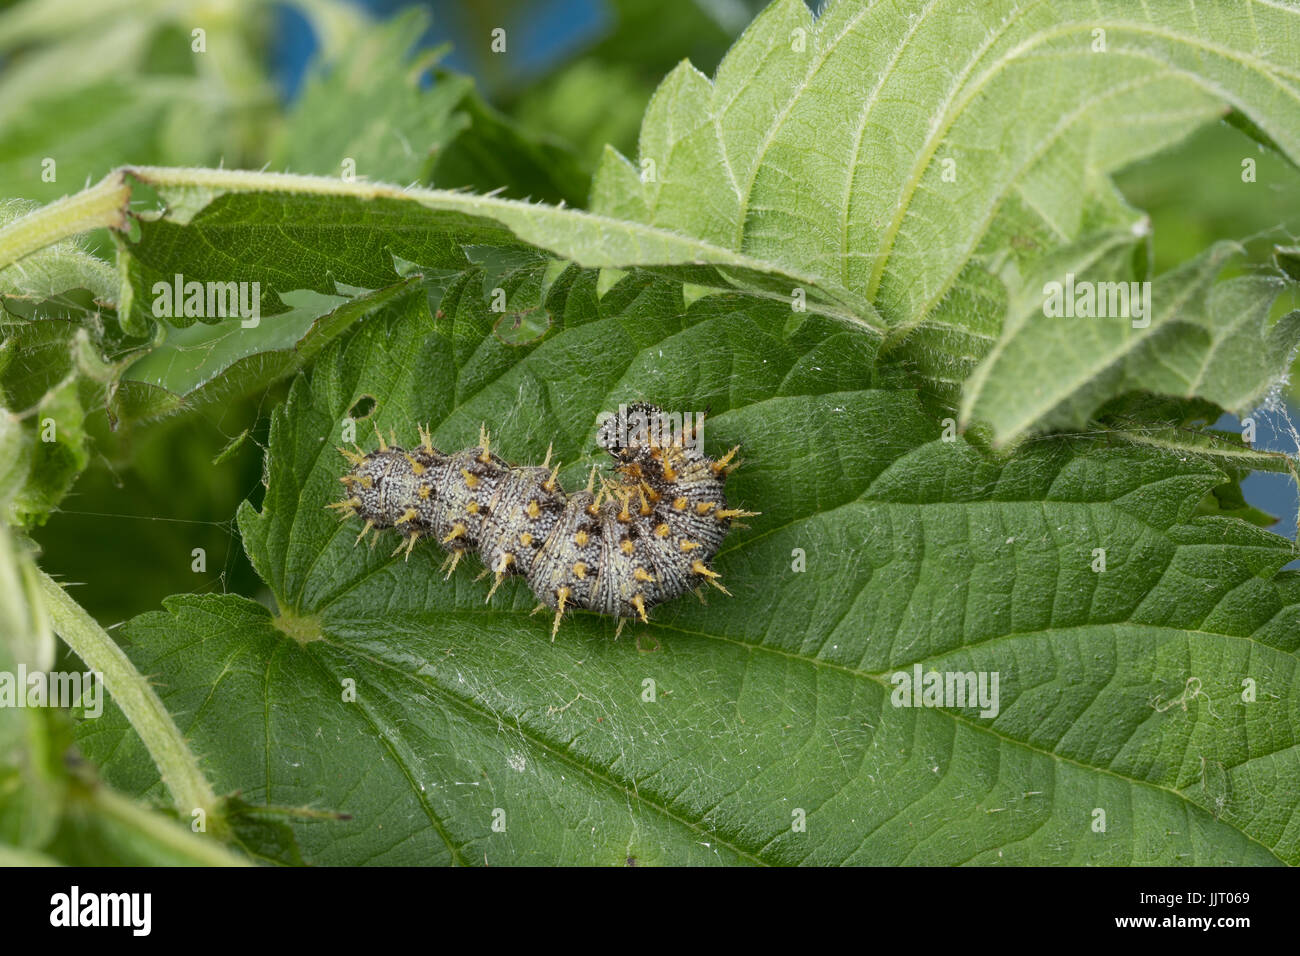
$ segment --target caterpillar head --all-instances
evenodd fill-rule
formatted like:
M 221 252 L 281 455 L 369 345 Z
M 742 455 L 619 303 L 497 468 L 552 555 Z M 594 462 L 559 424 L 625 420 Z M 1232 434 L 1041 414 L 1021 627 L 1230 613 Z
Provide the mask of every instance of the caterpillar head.
M 663 432 L 661 428 L 661 409 L 655 405 L 643 402 L 620 406 L 619 412 L 607 418 L 598 431 L 597 443 L 616 460 L 627 462 L 639 459 Z

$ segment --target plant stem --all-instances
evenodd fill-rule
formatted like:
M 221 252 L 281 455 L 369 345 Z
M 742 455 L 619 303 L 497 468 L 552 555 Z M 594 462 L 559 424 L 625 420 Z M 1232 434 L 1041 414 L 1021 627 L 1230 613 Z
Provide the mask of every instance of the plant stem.
M 182 817 L 188 819 L 195 810 L 203 809 L 209 833 L 224 835 L 225 822 L 218 799 L 179 729 L 152 687 L 108 634 L 47 573 L 37 570 L 37 584 L 55 630 L 90 669 L 96 672 L 148 750 Z
M 176 822 L 141 806 L 104 786 L 95 786 L 89 796 L 89 801 L 94 808 L 108 817 L 150 837 L 156 844 L 187 858 L 196 864 L 215 866 L 245 866 L 250 864 L 216 841 L 193 835 Z
M 93 186 L 34 210 L 0 229 L 0 270 L 28 255 L 61 240 L 101 227 L 123 228 L 131 187 L 127 184 L 124 170 L 117 169 Z

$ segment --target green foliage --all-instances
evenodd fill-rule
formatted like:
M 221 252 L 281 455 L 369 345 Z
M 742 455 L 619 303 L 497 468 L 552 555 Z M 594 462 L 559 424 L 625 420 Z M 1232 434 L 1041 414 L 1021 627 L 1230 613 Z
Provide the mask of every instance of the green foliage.
M 531 351 L 495 343 L 471 280 L 447 290 L 435 321 L 426 296 L 414 294 L 364 322 L 344 346 L 332 346 L 273 419 L 266 501 L 239 516 L 246 548 L 274 595 L 279 616 L 238 596 L 178 597 L 128 625 L 121 639 L 182 721 L 220 790 L 348 814 L 347 822 L 294 821 L 294 849 L 308 862 L 697 862 L 832 863 L 1296 863 L 1300 848 L 1260 807 L 1289 811 L 1292 799 L 1268 781 L 1297 773 L 1286 744 L 1298 727 L 1291 685 L 1300 613 L 1300 575 L 1277 570 L 1296 555 L 1290 543 L 1226 517 L 1192 517 L 1198 501 L 1226 477 L 1212 466 L 1159 451 L 1062 438 L 996 463 L 962 442 L 946 443 L 911 391 L 870 387 L 874 354 L 862 338 L 818 317 L 785 326 L 780 305 L 709 295 L 688 307 L 664 281 L 632 275 L 598 298 L 594 273 L 571 271 L 550 294 L 560 327 Z M 553 643 L 523 584 L 506 584 L 486 607 L 472 567 L 441 580 L 438 548 L 419 547 L 409 560 L 353 545 L 354 534 L 320 507 L 333 496 L 343 461 L 333 450 L 344 416 L 363 395 L 375 398 L 374 424 L 413 438 L 414 423 L 429 421 L 440 448 L 472 444 L 480 421 L 498 423 L 497 446 L 524 461 L 537 461 L 552 440 L 571 488 L 590 467 L 594 409 L 645 394 L 710 405 L 709 446 L 743 442 L 748 464 L 733 477 L 734 499 L 764 513 L 727 543 L 718 565 L 734 595 L 668 605 L 630 642 L 612 643 L 612 621 L 580 614 Z M 915 668 L 1001 672 L 1001 714 L 891 707 L 891 675 Z M 157 775 L 122 720 L 101 721 L 82 740 L 112 780 L 132 792 L 156 793 Z M 1203 755 L 1225 765 L 1231 798 L 1214 808 L 1201 786 Z M 1088 833 L 1093 807 L 1112 807 L 1106 834 Z M 1259 681 L 1258 703 L 1239 700 L 1243 677 Z M 808 833 L 791 832 L 793 809 L 807 809 Z M 1107 572 L 1093 572 L 1094 547 L 1108 549 Z M 807 572 L 792 571 L 793 549 L 807 550 Z M 506 808 L 506 832 L 490 830 L 496 807 Z
M 15 198 L 55 199 L 37 175 L 44 152 L 102 183 L 55 204 L 0 211 L 0 588 L 5 594 L 0 666 L 59 657 L 105 662 L 114 700 L 102 718 L 0 710 L 0 854 L 14 859 L 287 863 L 1299 864 L 1296 656 L 1300 648 L 1300 555 L 1241 490 L 1252 471 L 1295 475 L 1294 460 L 1211 426 L 1274 400 L 1300 342 L 1298 210 L 1286 200 L 1300 155 L 1300 7 L 1255 1 L 1240 13 L 1156 2 L 886 4 L 838 0 L 815 18 L 801 0 L 775 0 L 722 55 L 728 25 L 692 3 L 652 37 L 660 5 L 623 0 L 607 37 L 523 90 L 495 75 L 493 101 L 412 45 L 426 23 L 415 13 L 376 25 L 320 0 L 302 4 L 325 43 L 298 103 L 275 108 L 258 58 L 261 3 L 213 26 L 228 43 L 213 61 L 188 55 L 188 12 L 19 4 L 0 14 L 0 51 L 16 58 L 0 79 L 0 125 Z M 486 422 L 496 451 L 529 464 L 553 451 L 570 490 L 603 460 L 593 441 L 597 415 L 638 399 L 708 415 L 706 450 L 744 449 L 727 494 L 759 516 L 729 537 L 716 563 L 731 594 L 669 603 L 615 642 L 613 620 L 574 613 L 554 640 L 522 581 L 507 581 L 491 598 L 467 565 L 443 579 L 437 547 L 366 549 L 331 514 L 351 423 L 411 443 L 424 424 L 444 450 L 471 446 Z M 177 281 L 256 286 L 261 314 L 246 318 L 164 306 Z M 1139 290 L 1144 312 L 1053 315 L 1048 290 L 1077 281 Z M 895 686 L 934 671 L 998 677 L 997 701 L 914 701 Z M 121 41 L 121 55 L 71 71 L 101 35 Z M 83 594 L 61 590 L 36 564 L 94 580 Z M 209 812 L 208 836 L 195 838 L 164 818 Z M 645 111 L 633 160 L 628 119 Z M 199 575 L 188 567 L 195 547 L 213 563 Z M 73 237 L 107 227 L 112 244 Z M 68 771 L 70 739 L 88 763 Z M 183 137 L 200 118 L 218 133 Z
M 48 202 L 124 163 L 237 164 L 253 158 L 271 123 L 274 91 L 259 52 L 272 5 L 262 0 L 217 5 L 200 0 L 113 0 L 88 4 L 73 0 L 26 0 L 0 12 L 0 55 L 7 59 L 0 80 L 0 177 L 8 195 Z M 359 24 L 349 5 L 331 0 L 305 0 L 298 4 L 327 50 L 338 50 Z M 202 54 L 193 51 L 195 28 L 204 30 Z
M 1124 232 L 1097 235 L 1052 255 L 1012 298 L 999 340 L 965 384 L 962 419 L 987 421 L 1001 440 L 1016 439 L 1031 429 L 1084 427 L 1097 409 L 1114 396 L 1145 390 L 1185 398 L 1203 398 L 1244 417 L 1283 379 L 1300 340 L 1300 310 L 1270 324 L 1269 313 L 1276 297 L 1291 285 L 1283 274 L 1245 276 L 1214 282 L 1224 264 L 1240 247 L 1220 242 L 1195 259 L 1158 277 L 1145 292 L 1131 280 L 1132 233 Z M 1097 283 L 1098 295 L 1114 302 L 1088 304 L 1072 291 L 1075 274 Z M 1044 319 L 1043 289 L 1055 282 L 1068 312 Z M 1088 310 L 1071 321 L 1068 316 L 1082 303 Z M 1108 310 L 1120 316 L 1118 320 L 1101 315 Z
M 511 120 L 482 101 L 469 78 L 440 70 L 433 77 L 431 89 L 420 88 L 443 51 L 437 49 L 402 66 L 407 51 L 427 25 L 427 18 L 413 9 L 361 36 L 333 63 L 327 63 L 308 83 L 271 150 L 271 168 L 300 173 L 337 174 L 342 171 L 377 182 L 430 183 L 446 188 L 468 187 L 481 191 L 503 190 L 510 196 L 577 203 L 584 201 L 589 180 L 568 147 L 545 138 L 522 136 Z M 350 116 L 352 122 L 339 124 L 338 115 Z

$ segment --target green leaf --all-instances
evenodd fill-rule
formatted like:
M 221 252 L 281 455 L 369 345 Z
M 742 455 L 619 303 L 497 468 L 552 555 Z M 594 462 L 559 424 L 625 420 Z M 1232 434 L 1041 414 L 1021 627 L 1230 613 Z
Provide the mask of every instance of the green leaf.
M 0 329 L 0 414 L 17 417 L 22 423 L 9 440 L 16 457 L 6 469 L 13 478 L 24 476 L 22 487 L 8 496 L 4 519 L 20 526 L 42 523 L 88 463 L 82 395 L 84 381 L 77 358 L 90 352 L 87 334 L 70 322 L 52 319 L 18 324 L 8 321 Z
M 1300 628 L 1300 574 L 1278 570 L 1297 555 L 1293 544 L 1229 517 L 1195 515 L 1199 504 L 1229 476 L 1201 457 L 1083 438 L 1038 440 L 999 460 L 944 432 L 911 391 L 875 382 L 871 341 L 824 317 L 743 295 L 706 295 L 687 306 L 676 283 L 635 271 L 601 294 L 597 273 L 570 268 L 546 293 L 555 326 L 539 344 L 512 347 L 492 337 L 477 272 L 450 284 L 436 303 L 413 293 L 369 317 L 325 352 L 273 416 L 264 504 L 239 514 L 248 553 L 274 595 L 276 611 L 236 596 L 178 596 L 120 629 L 124 649 L 157 686 L 218 788 L 253 804 L 345 813 L 350 820 L 287 815 L 294 842 L 240 833 L 271 859 L 319 863 L 1300 863 L 1300 836 L 1290 823 L 1300 799 L 1295 670 Z M 727 540 L 717 564 L 734 597 L 688 598 L 657 609 L 650 625 L 615 643 L 613 621 L 579 612 L 552 643 L 524 583 L 512 578 L 490 600 L 464 564 L 444 582 L 436 546 L 419 546 L 407 561 L 364 548 L 323 507 L 338 496 L 340 428 L 358 402 L 374 402 L 373 423 L 412 442 L 416 423 L 430 422 L 440 448 L 469 446 L 487 421 L 496 447 L 515 461 L 536 462 L 553 442 L 567 488 L 583 483 L 598 413 L 642 397 L 682 411 L 712 409 L 703 434 L 709 451 L 742 442 L 745 463 L 728 484 L 729 499 L 763 514 Z M 1001 675 L 997 716 L 973 706 L 894 707 L 894 675 L 916 669 Z M 158 775 L 119 717 L 108 714 L 78 738 L 115 784 L 136 795 L 160 795 Z
M 426 182 L 436 153 L 453 140 L 469 121 L 456 111 L 473 84 L 467 77 L 447 75 L 427 90 L 420 89 L 420 81 L 441 54 L 440 49 L 410 62 L 407 55 L 428 26 L 428 15 L 412 8 L 395 18 L 359 31 L 337 59 L 320 65 L 309 78 L 271 150 L 271 167 L 290 172 L 329 175 L 351 174 L 364 179 L 399 183 Z
M 582 203 L 589 189 L 589 177 L 569 148 L 543 134 L 526 134 L 508 117 L 489 106 L 475 90 L 471 78 L 434 67 L 446 48 L 426 51 L 408 64 L 407 55 L 413 43 L 427 31 L 428 16 L 413 8 L 391 20 L 359 32 L 336 62 L 325 64 L 307 84 L 272 150 L 271 167 L 293 173 L 334 174 L 347 173 L 364 179 L 405 184 L 432 182 L 443 188 L 470 188 L 481 192 L 500 191 L 519 198 Z M 421 88 L 430 72 L 434 78 L 430 89 Z
M 119 0 L 85 5 L 75 0 L 21 0 L 0 11 L 0 143 L 0 178 L 8 194 L 48 202 L 122 164 L 148 162 L 181 165 L 242 164 L 263 165 L 275 96 L 261 52 L 273 5 L 265 0 L 248 0 L 214 5 L 204 0 Z M 365 17 L 342 0 L 298 0 L 291 5 L 305 15 L 327 56 L 358 36 Z M 203 29 L 204 50 L 195 50 L 195 29 Z
M 961 413 L 963 422 L 978 420 L 991 424 L 996 442 L 1012 442 L 1032 430 L 1082 428 L 1110 398 L 1140 390 L 1182 398 L 1203 398 L 1235 414 L 1245 415 L 1281 384 L 1300 341 L 1300 310 L 1271 325 L 1269 318 L 1274 299 L 1294 284 L 1279 274 L 1245 276 L 1214 283 L 1225 263 L 1240 250 L 1234 243 L 1219 243 L 1194 260 L 1147 283 L 1135 281 L 1131 263 L 1131 233 L 1096 235 L 1047 257 L 1038 273 L 1027 278 L 1013 296 L 999 338 L 966 383 Z
M 78 240 L 64 240 L 45 247 L 0 270 L 0 416 L 7 418 L 13 450 L 6 469 L 8 479 L 23 480 L 0 496 L 6 517 L 21 525 L 40 524 L 59 502 L 88 462 L 84 412 L 102 398 L 116 371 L 115 361 L 134 346 L 119 336 L 115 321 L 104 319 L 117 295 L 117 275 L 112 268 L 85 250 Z M 0 209 L 0 227 L 19 218 L 28 204 L 18 203 Z
M 1298 43 L 1260 45 L 1259 36 L 1300 36 L 1300 9 L 1251 3 L 1262 19 L 1104 3 L 1067 3 L 1045 8 L 1009 0 L 978 7 L 937 1 L 906 15 L 890 4 L 833 3 L 815 20 L 801 0 L 779 0 L 758 16 L 709 80 L 684 61 L 661 85 L 644 117 L 636 165 L 609 150 L 592 189 L 595 213 L 660 226 L 783 268 L 848 298 L 870 301 L 893 331 L 885 348 L 937 402 L 980 418 L 987 409 L 999 439 L 1011 440 L 1026 431 L 1082 424 L 1097 407 L 1117 395 L 1116 376 L 1097 370 L 1067 412 L 1023 407 L 1024 420 L 1007 421 L 993 402 L 961 400 L 962 383 L 974 372 L 976 389 L 1009 396 L 1040 384 L 1021 375 L 1023 359 L 989 368 L 986 355 L 1004 333 L 1005 293 L 986 271 L 1005 272 L 1008 258 L 1024 273 L 1041 269 L 1043 255 L 1098 233 L 1142 229 L 1141 220 L 1116 194 L 1109 174 L 1181 139 L 1231 105 L 1294 163 L 1300 155 Z M 1174 377 L 1141 386 L 1181 394 L 1221 394 L 1237 404 L 1260 398 L 1277 384 L 1292 336 L 1290 319 L 1271 333 L 1251 320 L 1226 341 L 1230 316 L 1207 319 L 1220 333 L 1181 337 L 1182 367 Z M 1256 284 L 1214 294 L 1219 302 L 1251 316 L 1265 312 L 1277 290 Z M 1220 369 L 1226 361 L 1252 372 L 1229 389 L 1198 381 L 1195 365 Z M 1026 330 L 1039 344 L 1063 334 L 1058 324 Z M 1034 360 L 1031 372 L 1046 383 L 1060 366 Z M 1239 354 L 1260 344 L 1271 349 L 1272 360 Z
M 1029 210 L 1063 242 L 1082 237 L 1094 180 L 1177 140 L 1233 104 L 1295 161 L 1299 156 L 1300 10 L 1286 5 L 1250 2 L 1248 10 L 1142 7 L 1115 0 L 1037 4 L 1008 0 L 978 5 L 939 0 L 906 14 L 893 4 L 839 1 L 814 20 L 802 0 L 778 0 L 759 15 L 724 59 L 712 82 L 685 62 L 668 76 L 651 102 L 642 127 L 637 167 L 609 152 L 593 189 L 594 211 L 673 230 L 848 290 L 872 302 L 891 325 L 917 325 L 937 307 L 1005 209 Z
M 160 325 L 164 337 L 124 372 L 114 395 L 113 413 L 123 419 L 152 417 L 245 394 L 301 367 L 329 340 L 400 291 L 412 276 L 455 274 L 492 255 L 544 261 L 514 230 L 528 237 L 575 235 L 558 245 L 602 265 L 643 258 L 650 242 L 663 248 L 647 258 L 662 261 L 674 278 L 730 289 L 741 277 L 758 292 L 773 282 L 762 264 L 735 259 L 736 267 L 722 271 L 692 265 L 700 251 L 691 241 L 656 230 L 630 226 L 634 234 L 619 237 L 622 226 L 569 210 L 436 190 L 407 190 L 314 177 L 239 172 L 133 169 L 132 178 L 155 190 L 167 211 L 139 219 L 137 237 L 120 242 L 121 270 L 127 279 L 121 313 L 124 328 L 139 336 Z M 180 276 L 181 283 L 234 283 L 259 290 L 262 317 L 254 327 L 215 315 L 189 315 L 164 305 Z M 544 316 L 514 306 L 501 334 L 522 342 L 545 331 Z M 857 315 L 820 300 L 811 288 L 809 303 L 861 328 Z
M 430 267 L 457 269 L 457 244 L 523 242 L 588 268 L 653 267 L 685 282 L 758 291 L 789 302 L 801 295 L 872 332 L 895 326 L 887 352 L 918 374 L 918 383 L 943 403 L 956 403 L 961 384 L 1002 334 L 1003 301 L 987 270 L 1004 271 L 1006 252 L 1024 273 L 1041 267 L 1042 256 L 1089 236 L 1134 228 L 1137 215 L 1117 196 L 1110 173 L 1176 142 L 1232 105 L 1267 140 L 1293 159 L 1300 155 L 1294 43 L 1259 48 L 1246 22 L 1073 3 L 1048 10 L 1004 0 L 976 11 L 939 1 L 908 17 L 888 5 L 842 2 L 815 20 L 800 0 L 780 0 L 757 17 L 710 80 L 684 63 L 665 80 L 646 111 L 637 166 L 609 152 L 593 187 L 594 214 L 437 191 L 365 189 L 271 176 L 138 170 L 137 177 L 158 191 L 168 210 L 133 247 L 132 283 L 137 290 L 155 277 L 147 266 L 187 234 L 186 244 L 218 250 L 248 249 L 248 260 L 208 262 L 210 273 L 257 272 L 280 293 L 290 285 L 328 292 L 328 277 L 373 290 L 391 279 L 387 253 Z M 1000 439 L 1077 421 L 1119 393 L 1102 380 L 1066 415 L 1032 414 Z M 1260 3 L 1253 27 L 1278 37 L 1300 32 L 1300 12 Z M 1205 336 L 1182 341 L 1187 365 L 1215 366 L 1236 350 Z M 1256 363 L 1254 378 L 1240 380 L 1227 399 L 1242 401 L 1263 396 L 1278 378 L 1276 363 Z M 1267 299 L 1267 289 L 1239 285 L 1221 297 L 1253 315 Z M 1001 370 L 978 387 L 1014 393 L 1025 383 Z M 452 242 L 438 255 L 429 248 L 430 233 Z M 294 242 L 277 253 L 278 230 L 289 230 Z M 1267 343 L 1286 347 L 1289 321 Z M 1212 383 L 1192 394 L 1221 394 Z M 471 109 L 484 136 L 483 110 Z
M 403 291 L 413 280 L 401 279 L 386 287 L 352 297 L 301 290 L 283 293 L 282 300 L 289 309 L 249 329 L 238 319 L 168 329 L 161 341 L 122 369 L 114 395 L 114 413 L 122 419 L 142 419 L 224 403 L 267 387 L 309 363 L 327 342 L 349 330 L 351 324 Z
M 127 18 L 100 4 L 74 11 L 75 4 L 28 1 L 0 13 L 0 50 L 6 55 L 6 69 L 0 77 L 0 135 L 6 147 L 0 159 L 0 181 L 10 184 L 8 193 L 48 202 L 128 161 L 211 164 L 223 156 L 216 143 L 235 139 L 230 111 L 233 97 L 217 68 L 198 77 L 189 50 L 189 31 L 200 16 L 197 10 L 155 3 Z M 223 36 L 222 17 L 203 17 L 217 42 L 242 43 L 238 35 Z M 178 62 L 169 56 L 164 63 L 153 53 L 156 49 L 182 51 Z M 206 132 L 218 127 L 217 136 L 177 136 L 177 131 Z M 184 34 L 171 17 L 184 21 Z M 233 160 L 233 147 L 224 152 Z
M 665 80 L 646 113 L 637 168 L 609 153 L 594 186 L 594 214 L 487 197 L 254 173 L 136 168 L 134 177 L 157 192 L 163 211 L 145 218 L 124 262 L 132 293 L 122 320 L 134 335 L 147 331 L 146 291 L 181 263 L 201 281 L 258 281 L 268 286 L 268 315 L 284 310 L 283 294 L 304 291 L 337 294 L 337 281 L 372 291 L 393 285 L 393 255 L 435 269 L 461 270 L 464 244 L 530 245 L 588 268 L 650 267 L 686 283 L 758 292 L 793 304 L 803 297 L 872 333 L 894 326 L 887 352 L 917 373 L 919 386 L 944 403 L 954 403 L 962 381 L 999 337 L 1004 302 L 989 274 L 1008 253 L 1025 272 L 1046 253 L 1102 231 L 1131 228 L 1134 216 L 1108 178 L 1114 170 L 1177 141 L 1231 105 L 1242 124 L 1293 160 L 1300 154 L 1294 43 L 1258 44 L 1257 36 L 1295 36 L 1300 13 L 1290 7 L 1255 2 L 1247 19 L 1074 2 L 1048 9 L 1005 0 L 974 10 L 939 0 L 908 17 L 889 5 L 842 1 L 814 20 L 801 0 L 779 0 L 758 17 L 724 60 L 712 82 L 684 63 Z M 332 170 L 342 149 L 379 148 L 366 163 L 377 172 L 400 172 L 399 155 L 420 162 L 420 153 L 382 148 L 389 133 L 441 141 L 452 182 L 530 189 L 522 164 L 536 171 L 554 163 L 528 149 L 470 92 L 459 103 L 471 130 L 452 136 L 455 84 L 424 92 L 400 76 L 365 88 L 354 81 L 376 59 L 398 59 L 405 40 L 400 21 L 368 34 L 313 94 L 361 97 L 363 109 L 383 89 L 382 134 L 366 135 L 318 119 L 328 111 L 304 108 L 286 143 Z M 1277 377 L 1272 365 L 1233 390 L 1233 400 L 1263 394 Z M 144 391 L 140 409 L 153 412 L 173 401 Z M 1188 364 L 1220 361 L 1189 344 Z M 281 375 L 295 365 L 267 360 L 266 367 Z M 1024 428 L 1048 427 L 1050 417 L 1033 417 Z M 1021 383 L 1014 378 L 992 385 L 1013 392 Z M 486 164 L 488 155 L 511 158 L 505 165 Z M 253 337 L 246 357 L 262 359 Z

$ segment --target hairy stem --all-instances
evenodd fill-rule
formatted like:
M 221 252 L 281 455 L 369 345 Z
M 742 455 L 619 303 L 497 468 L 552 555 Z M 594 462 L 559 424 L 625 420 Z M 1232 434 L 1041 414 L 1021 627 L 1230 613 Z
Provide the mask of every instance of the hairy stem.
M 131 189 L 126 181 L 125 172 L 120 169 L 111 173 L 97 184 L 73 195 L 67 196 L 32 211 L 0 229 L 0 270 L 37 251 L 64 239 L 101 227 L 123 228 Z
M 178 727 L 154 690 L 110 636 L 46 573 L 37 571 L 40 593 L 55 630 L 90 669 L 98 674 L 149 752 L 173 798 L 174 805 L 184 819 L 189 819 L 195 810 L 203 810 L 208 831 L 220 836 L 226 830 L 220 803 Z
M 105 816 L 135 831 L 147 835 L 154 843 L 186 858 L 197 864 L 213 866 L 243 866 L 251 864 L 216 841 L 195 836 L 178 823 L 144 807 L 104 786 L 97 786 L 89 794 L 90 804 Z

